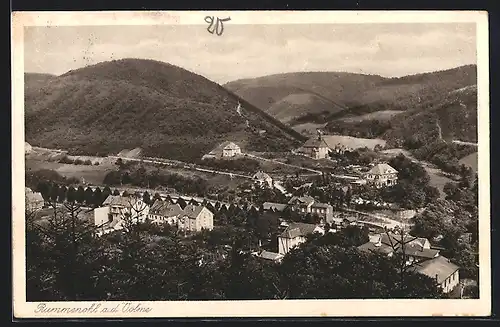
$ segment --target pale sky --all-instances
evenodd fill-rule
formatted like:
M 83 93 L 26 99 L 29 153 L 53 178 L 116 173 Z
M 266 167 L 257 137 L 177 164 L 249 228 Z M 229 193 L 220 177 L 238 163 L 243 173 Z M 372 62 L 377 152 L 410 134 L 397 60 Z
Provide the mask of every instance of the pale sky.
M 233 80 L 279 73 L 303 71 L 340 71 L 380 75 L 390 77 L 440 70 L 476 63 L 476 33 L 475 24 L 444 23 L 440 24 L 359 24 L 263 25 L 230 25 L 226 23 L 223 35 L 218 36 L 207 33 L 206 25 L 113 26 L 43 27 L 25 27 L 25 71 L 60 75 L 70 70 L 105 61 L 124 58 L 154 59 L 176 65 L 202 75 L 221 84 Z

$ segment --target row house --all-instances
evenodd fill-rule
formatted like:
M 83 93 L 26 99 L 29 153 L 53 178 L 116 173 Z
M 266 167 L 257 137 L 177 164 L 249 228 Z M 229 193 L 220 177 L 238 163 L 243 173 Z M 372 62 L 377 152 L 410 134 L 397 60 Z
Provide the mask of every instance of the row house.
M 213 222 L 213 213 L 203 205 L 197 205 L 189 204 L 183 210 L 179 204 L 170 203 L 169 201 L 156 201 L 153 205 L 147 218 L 154 223 L 160 224 L 165 223 L 176 226 L 180 229 L 190 232 L 198 232 L 204 229 L 208 230 L 212 230 L 214 225 Z
M 322 218 L 323 223 L 333 223 L 333 205 L 317 202 L 316 202 L 314 198 L 309 196 L 295 196 L 290 199 L 288 203 L 288 207 L 293 211 L 306 214 L 308 213 L 317 215 Z

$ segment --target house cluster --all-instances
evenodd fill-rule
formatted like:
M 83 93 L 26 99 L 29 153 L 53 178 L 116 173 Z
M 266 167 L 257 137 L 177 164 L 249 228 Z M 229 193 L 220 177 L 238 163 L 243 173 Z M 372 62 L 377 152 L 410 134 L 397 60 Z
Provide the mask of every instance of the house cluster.
M 150 206 L 144 202 L 141 198 L 135 197 L 126 197 L 110 195 L 106 198 L 101 207 L 94 209 L 94 222 L 101 234 L 119 230 L 126 229 L 127 224 L 148 221 L 158 224 L 168 224 L 176 226 L 181 230 L 188 232 L 198 232 L 204 229 L 213 230 L 213 213 L 203 205 L 198 205 L 188 204 L 184 209 L 178 204 L 167 201 L 157 200 Z
M 379 188 L 390 186 L 397 184 L 398 176 L 398 171 L 386 163 L 379 163 L 374 166 L 368 171 L 362 174 L 358 177 L 352 177 L 351 184 L 367 184 Z M 342 154 L 347 151 L 351 151 L 353 149 L 340 143 L 335 144 L 331 144 L 331 139 L 326 138 L 319 132 L 317 137 L 308 139 L 298 151 L 301 154 L 314 159 L 325 159 L 329 158 L 331 153 L 337 153 Z M 350 179 L 347 175 L 345 179 Z
M 307 196 L 293 196 L 286 204 L 280 203 L 265 202 L 263 205 L 263 210 L 270 211 L 281 212 L 287 209 L 300 214 L 313 214 L 319 216 L 322 224 L 331 223 L 333 222 L 333 205 L 317 202 L 313 197 L 305 195 Z
M 392 257 L 395 253 L 405 253 L 406 265 L 412 270 L 434 279 L 444 293 L 450 293 L 460 282 L 459 271 L 459 267 L 451 262 L 450 260 L 440 254 L 440 250 L 432 247 L 428 239 L 424 238 L 414 237 L 408 234 L 381 233 L 379 234 L 370 235 L 370 241 L 358 247 L 361 251 L 376 252 Z
M 374 150 L 378 148 L 382 148 L 386 145 L 385 141 L 377 139 L 365 139 L 348 136 L 338 135 L 325 135 L 320 131 L 318 130 L 317 136 L 309 139 L 298 149 L 298 153 L 316 159 L 322 159 L 329 158 L 331 154 L 343 154 L 346 152 L 350 152 L 356 149 L 363 148 L 365 147 Z
M 361 170 L 357 169 L 353 175 L 345 175 L 341 177 L 346 180 L 351 184 L 358 185 L 368 185 L 377 188 L 382 188 L 396 185 L 398 181 L 398 171 L 386 163 L 379 163 L 372 167 L 367 171 L 362 172 Z
M 206 154 L 202 157 L 203 161 L 205 159 L 221 159 L 232 158 L 237 157 L 242 155 L 242 152 L 241 147 L 233 142 L 229 141 L 225 141 L 219 145 L 207 154 Z

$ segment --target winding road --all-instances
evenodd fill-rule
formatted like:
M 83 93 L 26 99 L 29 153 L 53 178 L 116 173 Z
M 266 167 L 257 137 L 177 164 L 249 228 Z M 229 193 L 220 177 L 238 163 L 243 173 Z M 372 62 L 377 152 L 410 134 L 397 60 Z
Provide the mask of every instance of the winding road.
M 478 143 L 468 142 L 457 140 L 452 140 L 452 143 L 463 145 L 475 146 L 476 148 L 478 145 Z

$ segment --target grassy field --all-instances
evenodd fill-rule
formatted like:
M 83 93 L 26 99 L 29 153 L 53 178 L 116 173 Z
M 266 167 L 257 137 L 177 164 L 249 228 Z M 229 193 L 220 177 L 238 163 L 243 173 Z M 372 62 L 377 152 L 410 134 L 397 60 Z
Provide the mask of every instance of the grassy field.
M 339 120 L 346 122 L 360 122 L 366 120 L 379 120 L 384 121 L 389 120 L 396 115 L 403 112 L 404 111 L 396 110 L 380 110 L 382 111 L 378 111 L 358 116 L 348 117 L 342 118 Z
M 475 152 L 459 160 L 460 163 L 472 168 L 474 172 L 478 173 L 477 172 L 478 168 L 478 156 L 477 152 Z
M 84 178 L 87 183 L 95 185 L 103 185 L 104 178 L 108 172 L 113 171 L 117 169 L 116 165 L 109 163 L 96 166 L 79 165 L 67 164 L 63 164 L 56 162 L 28 159 L 26 162 L 26 170 L 36 171 L 43 169 L 49 169 L 54 170 L 63 176 L 68 177 Z M 236 177 L 231 178 L 226 175 L 221 175 L 179 168 L 169 167 L 164 167 L 158 168 L 153 165 L 145 164 L 145 169 L 150 170 L 160 169 L 160 171 L 167 173 L 171 173 L 181 175 L 187 177 L 199 177 L 207 180 L 210 186 L 226 186 L 232 189 L 236 188 L 241 184 L 250 180 Z
M 444 185 L 449 182 L 453 182 L 453 180 L 445 176 L 442 171 L 431 164 L 426 162 L 420 161 L 414 158 L 407 150 L 396 148 L 390 149 L 379 152 L 384 155 L 389 159 L 390 158 L 398 155 L 403 154 L 414 161 L 418 162 L 425 168 L 428 173 L 430 177 L 430 185 L 436 187 L 440 192 L 441 197 L 444 198 L 444 194 L 443 189 Z
M 292 128 L 298 132 L 306 136 L 312 136 L 316 135 L 318 129 L 323 129 L 326 125 L 326 123 L 321 124 L 311 123 L 305 123 L 301 124 L 298 124 L 293 126 Z
M 102 184 L 104 177 L 108 172 L 116 169 L 115 164 L 102 164 L 97 166 L 93 165 L 82 165 L 64 164 L 56 162 L 46 161 L 31 159 L 26 159 L 25 164 L 25 169 L 27 170 L 35 171 L 45 169 L 51 169 L 66 177 L 84 178 L 87 183 L 99 185 Z
M 430 185 L 436 187 L 440 192 L 441 197 L 444 198 L 445 194 L 444 195 L 443 189 L 444 185 L 449 182 L 454 182 L 454 181 L 447 177 L 443 175 L 442 171 L 436 168 L 429 167 L 425 167 L 430 177 Z
M 210 186 L 223 187 L 227 186 L 230 189 L 236 189 L 240 184 L 250 181 L 248 179 L 237 177 L 232 178 L 227 175 L 215 174 L 193 170 L 171 167 L 163 167 L 159 170 L 165 173 L 178 174 L 186 177 L 195 178 L 197 177 L 206 180 Z

